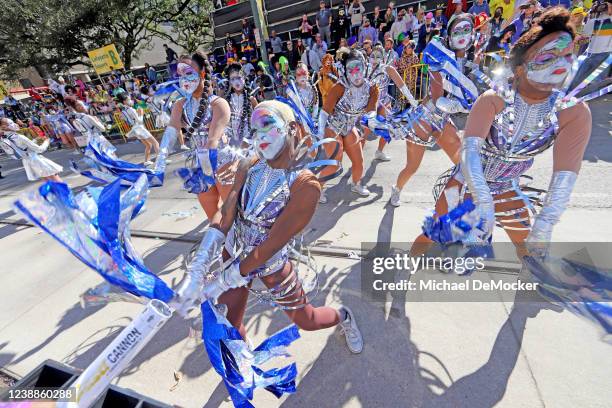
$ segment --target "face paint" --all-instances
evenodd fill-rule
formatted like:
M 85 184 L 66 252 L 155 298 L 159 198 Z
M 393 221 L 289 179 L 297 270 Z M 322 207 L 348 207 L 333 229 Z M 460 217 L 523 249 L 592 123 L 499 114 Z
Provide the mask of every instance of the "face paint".
M 570 34 L 563 32 L 560 36 L 544 45 L 531 60 L 527 62 L 527 78 L 536 83 L 550 85 L 559 85 L 563 83 L 570 71 L 574 58 L 572 53 L 573 43 Z
M 308 72 L 302 69 L 298 69 L 297 71 L 296 69 L 296 82 L 301 85 L 306 85 L 308 82 Z
M 179 77 L 179 85 L 182 90 L 189 95 L 190 95 L 196 90 L 200 83 L 200 79 L 199 75 L 195 69 L 189 65 L 184 63 L 179 63 L 177 66 L 177 73 Z
M 243 89 L 245 85 L 245 81 L 244 80 L 240 75 L 235 75 L 237 76 L 231 76 L 229 80 L 231 85 L 235 90 L 239 91 Z
M 449 35 L 450 40 L 449 44 L 451 49 L 456 50 L 463 50 L 468 48 L 472 45 L 473 37 L 473 24 L 468 21 L 462 21 L 455 25 L 452 29 Z
M 360 60 L 351 60 L 346 65 L 346 72 L 347 78 L 352 85 L 359 86 L 363 85 L 364 79 L 364 63 Z
M 265 108 L 254 109 L 251 119 L 251 125 L 254 132 L 254 141 L 255 149 L 259 156 L 269 161 L 278 157 L 283 149 L 288 136 L 288 132 L 287 125 L 280 115 Z

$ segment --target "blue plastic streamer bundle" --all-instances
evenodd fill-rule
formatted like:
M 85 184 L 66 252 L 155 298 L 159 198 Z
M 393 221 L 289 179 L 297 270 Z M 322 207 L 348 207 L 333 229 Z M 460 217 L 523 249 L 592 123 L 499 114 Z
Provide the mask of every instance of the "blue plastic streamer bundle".
M 295 363 L 279 368 L 264 370 L 259 367 L 275 357 L 284 357 L 289 356 L 285 348 L 300 337 L 297 326 L 291 325 L 269 337 L 256 348 L 251 350 L 236 328 L 231 325 L 224 316 L 219 313 L 209 300 L 201 305 L 203 324 L 203 341 L 211 363 L 216 372 L 222 377 L 235 407 L 240 408 L 252 408 L 253 406 L 249 401 L 253 399 L 253 393 L 256 388 L 263 388 L 280 398 L 283 394 L 294 393 L 296 389 L 295 381 L 297 370 Z
M 23 214 L 32 222 L 63 245 L 78 259 L 97 272 L 110 283 L 117 286 L 134 295 L 168 302 L 175 294 L 162 280 L 149 271 L 131 243 L 129 228 L 130 221 L 139 214 L 143 207 L 148 191 L 147 177 L 142 174 L 129 189 L 122 189 L 120 178 L 104 187 L 91 187 L 75 196 L 67 184 L 48 181 L 37 189 L 22 195 L 14 204 L 17 210 Z
M 77 163 L 73 163 L 73 169 L 84 176 L 97 181 L 106 182 L 109 180 L 117 178 L 125 181 L 129 183 L 134 183 L 143 175 L 147 177 L 149 187 L 157 187 L 163 185 L 164 179 L 164 173 L 157 172 L 142 165 L 129 162 L 118 159 L 114 153 L 114 146 L 112 151 L 104 147 L 97 139 L 93 138 L 86 148 L 85 155 L 87 159 L 87 164 L 92 167 L 87 169 L 78 167 Z
M 573 313 L 588 319 L 603 329 L 607 336 L 612 335 L 612 271 L 608 269 L 598 268 L 568 259 L 549 256 L 543 257 L 524 256 L 523 261 L 538 284 L 538 292 L 546 298 L 563 306 Z M 612 337 L 606 340 L 612 343 Z
M 477 208 L 470 199 L 467 199 L 459 204 L 453 209 L 446 214 L 436 219 L 434 215 L 426 217 L 422 227 L 423 232 L 425 236 L 434 241 L 443 244 L 450 244 L 460 241 L 460 235 L 467 235 L 474 227 L 473 223 L 467 222 L 464 218 L 465 215 L 470 213 Z

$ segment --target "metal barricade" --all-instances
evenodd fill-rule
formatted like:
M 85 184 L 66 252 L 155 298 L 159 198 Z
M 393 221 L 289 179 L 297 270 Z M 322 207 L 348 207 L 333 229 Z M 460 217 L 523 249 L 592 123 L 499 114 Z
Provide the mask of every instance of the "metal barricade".
M 429 83 L 428 66 L 427 64 L 419 63 L 410 66 L 404 73 L 403 79 L 409 89 L 417 101 L 421 101 L 427 97 L 429 93 Z
M 120 134 L 124 140 L 125 141 L 127 141 L 126 134 L 130 131 L 131 127 L 130 126 L 125 119 L 125 118 L 121 112 L 114 112 L 113 115 L 113 119 L 115 124 L 118 129 Z

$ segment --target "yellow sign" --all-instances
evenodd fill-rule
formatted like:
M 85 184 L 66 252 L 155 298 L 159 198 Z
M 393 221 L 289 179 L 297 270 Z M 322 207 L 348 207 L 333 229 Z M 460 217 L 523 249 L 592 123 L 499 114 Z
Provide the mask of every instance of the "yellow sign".
M 9 91 L 6 86 L 4 82 L 0 81 L 0 100 L 4 98 L 9 95 Z
M 87 52 L 97 74 L 102 74 L 107 73 L 113 70 L 125 68 L 113 43 L 109 45 L 93 50 Z

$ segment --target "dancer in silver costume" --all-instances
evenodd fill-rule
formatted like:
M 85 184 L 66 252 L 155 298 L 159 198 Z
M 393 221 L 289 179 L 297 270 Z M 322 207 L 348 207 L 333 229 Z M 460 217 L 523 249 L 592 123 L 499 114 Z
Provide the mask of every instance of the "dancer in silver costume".
M 237 63 L 232 63 L 225 70 L 229 83 L 225 97 L 229 104 L 231 111 L 231 117 L 229 125 L 226 132 L 228 136 L 230 145 L 238 147 L 246 147 L 250 145 L 251 136 L 250 117 L 252 109 L 257 103 L 256 99 L 250 95 L 251 90 L 246 87 L 245 76 L 242 70 L 242 66 Z
M 187 172 L 183 177 L 186 185 L 198 186 L 189 190 L 199 195 L 198 199 L 208 218 L 211 219 L 231 190 L 232 179 L 224 176 L 231 163 L 236 159 L 236 152 L 230 148 L 225 132 L 231 117 L 230 107 L 224 99 L 212 94 L 211 78 L 213 72 L 205 53 L 197 52 L 190 57 L 182 57 L 177 67 L 181 92 L 186 96 L 173 104 L 170 123 L 164 133 L 160 147 L 160 153 L 156 162 L 155 171 L 164 172 L 167 155 L 173 148 L 181 128 L 186 127 L 192 147 L 192 160 L 195 168 L 182 169 Z
M 394 54 L 385 51 L 381 45 L 376 45 L 372 51 L 368 68 L 368 80 L 377 86 L 379 91 L 378 106 L 378 113 L 384 117 L 391 113 L 392 109 L 393 98 L 389 95 L 388 89 L 391 80 L 398 90 L 409 102 L 412 107 L 416 108 L 418 104 L 414 97 L 393 65 L 392 59 Z M 384 138 L 380 138 L 377 150 L 373 159 L 383 161 L 391 161 L 390 157 L 383 152 L 384 147 L 387 143 Z M 369 133 L 369 128 L 364 131 Z
M 69 148 L 75 149 L 75 154 L 80 154 L 80 152 L 78 144 L 74 137 L 75 130 L 66 117 L 64 113 L 60 112 L 56 112 L 54 108 L 50 108 L 47 115 L 43 117 L 44 121 L 52 130 L 55 135 L 60 138 L 63 144 Z
M 345 150 L 352 164 L 351 171 L 352 178 L 351 185 L 351 191 L 361 196 L 366 197 L 370 195 L 370 191 L 360 183 L 363 175 L 363 147 L 361 141 L 361 136 L 357 128 L 359 122 L 362 116 L 370 112 L 376 112 L 379 92 L 377 87 L 366 79 L 366 60 L 362 53 L 354 49 L 350 53 L 342 55 L 341 61 L 344 71 L 339 80 L 331 89 L 326 98 L 323 108 L 319 114 L 318 125 L 319 137 L 336 138 L 340 143 L 340 149 L 334 159 L 341 162 Z M 337 172 L 337 167 L 329 166 L 320 174 L 324 177 Z M 325 203 L 327 199 L 323 190 L 320 202 Z M 328 155 L 334 154 L 333 147 L 329 146 Z
M 41 155 L 49 147 L 49 138 L 45 139 L 42 145 L 37 144 L 25 136 L 18 133 L 19 126 L 10 119 L 5 117 L 0 119 L 0 147 L 6 154 L 22 161 L 28 180 L 35 181 L 39 179 L 50 180 L 58 182 L 62 181 L 58 174 L 64 169 L 61 166 Z
M 166 128 L 170 124 L 169 106 L 168 108 L 170 96 L 166 96 L 166 101 L 162 98 L 156 96 L 153 87 L 143 86 L 141 89 L 141 93 L 145 98 L 147 106 L 154 117 L 155 123 L 155 128 L 158 129 Z M 182 150 L 189 150 L 189 147 L 185 143 L 181 132 L 176 136 L 178 136 L 181 151 Z
M 307 66 L 303 63 L 299 63 L 296 68 L 295 73 L 295 86 L 289 86 L 287 89 L 288 98 L 295 100 L 299 99 L 299 100 L 306 111 L 315 122 L 317 121 L 319 113 L 319 97 L 317 89 L 312 82 L 310 78 Z
M 67 97 L 64 101 L 66 105 L 70 107 L 72 111 L 72 123 L 78 132 L 83 136 L 87 138 L 87 144 L 93 139 L 95 139 L 101 144 L 108 147 L 111 150 L 115 150 L 111 143 L 104 137 L 103 132 L 107 130 L 104 124 L 103 124 L 95 117 L 87 113 L 87 109 L 82 101 L 73 98 Z
M 131 98 L 127 93 L 122 93 L 118 95 L 118 99 L 121 105 L 121 110 L 126 121 L 131 127 L 130 131 L 126 134 L 126 138 L 136 138 L 145 146 L 144 159 L 144 166 L 150 166 L 154 164 L 150 159 L 151 148 L 158 154 L 159 152 L 159 144 L 150 132 L 149 132 L 144 123 L 144 112 L 141 108 L 135 109 L 133 100 Z M 165 163 L 168 163 L 167 158 Z
M 291 108 L 279 101 L 264 101 L 254 109 L 251 122 L 254 133 L 254 144 L 258 159 L 241 161 L 234 186 L 222 209 L 215 215 L 188 270 L 187 277 L 178 290 L 179 304 L 192 305 L 201 298 L 216 299 L 227 306 L 227 318 L 246 339 L 243 317 L 250 292 L 260 299 L 282 308 L 291 320 L 304 330 L 317 330 L 339 325 L 344 333 L 351 353 L 361 353 L 363 341 L 352 312 L 347 308 L 315 307 L 310 304 L 295 267 L 289 259 L 289 253 L 293 240 L 310 221 L 315 211 L 321 188 L 316 176 L 310 171 L 295 165 L 301 136 L 299 126 Z M 214 260 L 222 256 L 225 261 L 219 273 L 211 269 Z M 252 287 L 252 280 L 260 279 L 266 289 L 258 290 Z
M 459 197 L 470 194 L 483 221 L 480 237 L 468 236 L 468 242 L 481 242 L 489 240 L 495 223 L 504 228 L 512 241 L 518 244 L 526 241 L 539 243 L 550 242 L 552 231 L 568 204 L 591 132 L 591 117 L 589 107 L 583 102 L 569 104 L 562 98 L 564 94 L 558 90 L 564 82 L 572 66 L 574 29 L 570 24 L 567 10 L 557 7 L 546 11 L 517 42 L 512 51 L 510 61 L 514 74 L 513 88 L 498 92 L 488 91 L 478 98 L 469 115 L 462 144 L 460 164 L 437 183 L 439 187 L 436 212 L 439 217 L 455 206 L 448 198 L 450 190 L 460 191 Z M 532 165 L 536 156 L 551 147 L 553 143 L 553 172 L 548 191 L 541 210 L 535 215 L 532 195 L 520 185 L 519 179 Z M 427 238 L 421 236 L 416 242 L 428 242 Z
M 427 148 L 436 144 L 441 147 L 454 164 L 458 164 L 461 143 L 457 133 L 457 129 L 451 119 L 451 114 L 465 111 L 457 97 L 463 97 L 464 91 L 448 79 L 450 75 L 473 91 L 475 100 L 477 93 L 475 86 L 463 73 L 466 52 L 471 46 L 474 40 L 474 27 L 472 17 L 468 14 L 462 14 L 453 19 L 448 28 L 448 36 L 444 44 L 437 39 L 430 42 L 424 52 L 424 60 L 430 60 L 430 96 L 419 106 L 414 111 L 413 116 L 418 119 L 411 129 L 407 129 L 406 140 L 406 165 L 400 172 L 391 193 L 390 204 L 396 207 L 400 205 L 400 195 L 403 188 L 418 169 Z M 455 61 L 456 69 L 449 67 L 451 61 Z M 468 100 L 465 105 L 470 105 L 474 100 Z M 448 97 L 444 97 L 445 89 L 448 93 Z M 450 61 L 442 63 L 443 58 Z M 444 75 L 437 71 L 445 71 Z

